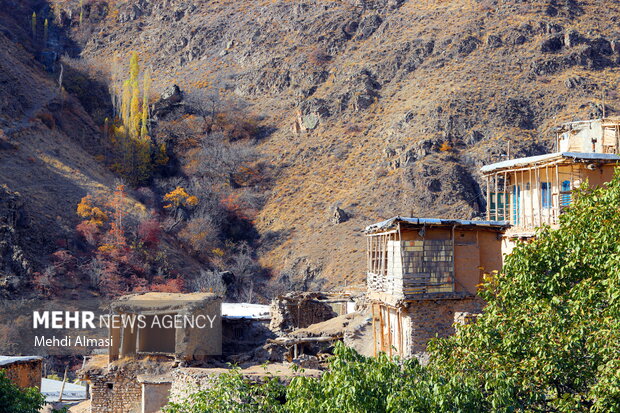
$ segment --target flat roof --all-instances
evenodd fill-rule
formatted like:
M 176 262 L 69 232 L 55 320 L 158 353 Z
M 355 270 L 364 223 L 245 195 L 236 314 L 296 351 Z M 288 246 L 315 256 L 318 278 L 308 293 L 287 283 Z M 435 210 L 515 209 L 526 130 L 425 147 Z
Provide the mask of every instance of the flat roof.
M 127 295 L 116 299 L 110 306 L 115 310 L 125 312 L 139 311 L 142 312 L 151 312 L 174 311 L 200 308 L 210 302 L 222 300 L 218 295 L 211 293 L 175 293 L 147 292 L 149 293 Z
M 63 381 L 44 378 L 42 378 L 41 388 L 41 392 L 45 397 L 47 402 L 53 402 L 58 401 L 60 394 L 61 388 L 63 388 L 63 400 L 68 401 L 83 400 L 87 399 L 86 394 L 86 387 L 69 381 L 65 382 L 63 387 Z
M 497 229 L 504 230 L 511 226 L 507 221 L 466 220 L 456 219 L 423 218 L 411 218 L 398 216 L 366 227 L 364 232 L 368 233 L 391 229 L 395 227 L 400 223 L 404 223 L 410 225 L 421 226 L 425 225 L 446 226 L 466 226 L 493 229 Z
M 271 318 L 270 309 L 270 305 L 265 305 L 245 303 L 222 303 L 221 307 L 222 309 L 222 317 L 229 319 L 244 319 L 267 320 Z
M 39 356 L 0 356 L 0 366 L 4 366 L 9 365 L 15 363 L 27 362 L 31 361 L 42 360 L 43 358 Z
M 546 162 L 558 159 L 571 159 L 574 161 L 594 161 L 592 160 L 607 162 L 607 163 L 620 161 L 620 156 L 615 154 L 593 153 L 567 152 L 558 152 L 541 155 L 508 160 L 484 166 L 480 169 L 482 173 L 487 173 L 502 169 L 506 169 Z

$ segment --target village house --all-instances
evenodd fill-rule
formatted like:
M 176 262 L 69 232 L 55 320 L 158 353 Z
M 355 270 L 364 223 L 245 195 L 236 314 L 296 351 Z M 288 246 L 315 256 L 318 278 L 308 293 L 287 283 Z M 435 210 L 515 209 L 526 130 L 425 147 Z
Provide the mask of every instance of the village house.
M 438 335 L 446 336 L 454 333 L 453 325 L 455 318 L 467 318 L 468 314 L 475 314 L 481 311 L 484 302 L 477 296 L 477 287 L 484 273 L 500 269 L 502 264 L 501 245 L 503 234 L 509 226 L 505 222 L 489 221 L 454 220 L 395 217 L 366 228 L 367 242 L 367 279 L 368 297 L 371 303 L 375 354 L 381 351 L 394 355 L 409 357 L 424 351 L 428 340 Z
M 486 219 L 506 221 L 512 226 L 506 234 L 503 252 L 509 255 L 517 239 L 528 240 L 535 236 L 536 229 L 544 224 L 553 227 L 559 226 L 559 216 L 571 205 L 573 197 L 572 191 L 586 182 L 592 187 L 599 186 L 613 178 L 614 170 L 620 159 L 618 152 L 620 137 L 620 118 L 615 118 L 567 123 L 557 129 L 556 147 L 558 152 L 529 157 L 507 160 L 481 167 L 481 171 L 486 182 L 487 210 Z
M 91 413 L 127 412 L 156 413 L 170 400 L 181 400 L 187 392 L 197 391 L 201 385 L 205 386 L 226 369 L 207 367 L 217 358 L 216 365 L 220 366 L 224 364 L 219 356 L 251 355 L 253 350 L 276 336 L 269 328 L 272 317 L 270 306 L 245 303 L 223 303 L 220 297 L 210 293 L 198 293 L 176 294 L 151 292 L 120 297 L 111 304 L 109 315 L 137 321 L 122 325 L 110 323 L 109 331 L 112 341 L 106 354 L 92 354 L 78 375 L 89 384 Z M 310 306 L 305 302 L 299 302 L 298 310 L 305 314 L 306 319 L 313 317 L 321 322 L 328 315 L 324 309 L 329 304 L 312 302 Z M 248 366 L 241 372 L 250 377 L 269 377 L 256 371 L 256 367 Z M 209 325 L 205 327 L 186 325 L 184 320 L 195 320 L 200 317 Z M 284 368 L 287 374 L 279 373 L 279 377 L 299 375 L 292 368 Z M 182 324 L 171 327 L 159 324 L 173 319 Z M 262 364 L 267 358 L 256 360 L 254 364 Z M 269 350 L 258 354 L 269 355 Z M 307 374 L 318 374 L 313 369 Z M 284 314 L 279 319 L 288 319 Z
M 145 413 L 157 412 L 167 403 L 172 381 L 171 370 L 180 363 L 195 360 L 202 360 L 222 353 L 222 335 L 221 298 L 211 293 L 174 294 L 170 293 L 147 293 L 123 296 L 111 304 L 111 314 L 134 322 L 110 323 L 109 332 L 112 339 L 107 355 L 93 356 L 80 372 L 81 377 L 89 383 L 92 413 L 122 412 L 134 411 Z M 175 319 L 178 324 L 166 324 Z
M 31 387 L 35 387 L 41 390 L 42 378 L 42 366 L 43 358 L 38 356 L 0 356 L 0 370 L 4 371 L 4 374 L 17 386 L 23 389 Z
M 217 295 L 210 293 L 175 294 L 169 293 L 147 293 L 121 297 L 112 304 L 113 314 L 124 316 L 126 320 L 134 320 L 134 323 L 111 323 L 110 327 L 111 345 L 109 349 L 109 360 L 113 361 L 119 358 L 158 355 L 167 356 L 181 360 L 190 360 L 222 354 L 221 310 L 222 300 Z M 143 317 L 143 326 L 136 328 L 138 317 Z M 166 323 L 178 323 L 173 329 Z

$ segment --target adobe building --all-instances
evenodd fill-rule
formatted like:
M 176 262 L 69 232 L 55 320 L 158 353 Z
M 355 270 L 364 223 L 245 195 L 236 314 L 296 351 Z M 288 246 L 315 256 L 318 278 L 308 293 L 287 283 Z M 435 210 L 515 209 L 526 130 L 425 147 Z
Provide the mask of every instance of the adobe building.
M 424 351 L 427 341 L 436 335 L 443 336 L 454 333 L 453 322 L 470 323 L 482 309 L 483 303 L 476 293 L 476 286 L 480 283 L 483 272 L 500 271 L 505 255 L 511 253 L 518 240 L 532 240 L 540 226 L 547 225 L 553 228 L 559 226 L 559 218 L 571 205 L 573 198 L 572 191 L 587 182 L 590 187 L 600 186 L 613 178 L 615 167 L 620 163 L 620 118 L 606 118 L 566 123 L 556 129 L 556 152 L 542 155 L 508 160 L 481 167 L 481 173 L 486 181 L 487 221 L 474 221 L 404 218 L 399 217 L 370 226 L 366 230 L 368 237 L 368 290 L 372 303 L 375 350 L 407 356 Z
M 477 286 L 481 283 L 483 273 L 501 269 L 502 263 L 501 247 L 503 235 L 509 226 L 506 222 L 412 218 L 396 217 L 367 227 L 367 279 L 368 297 L 371 302 L 375 354 L 381 351 L 389 354 L 410 357 L 425 350 L 427 342 L 436 335 L 445 336 L 453 334 L 455 319 L 466 319 L 469 313 L 476 314 L 481 312 L 484 303 L 477 295 Z
M 171 371 L 182 362 L 205 359 L 222 353 L 222 327 L 221 298 L 214 294 L 207 293 L 174 294 L 153 292 L 123 296 L 111 304 L 111 316 L 134 319 L 134 323 L 111 323 L 109 331 L 112 342 L 109 348 L 109 354 L 92 357 L 80 372 L 81 378 L 89 383 L 92 413 L 127 412 L 156 413 L 167 403 L 172 381 Z M 138 324 L 138 320 L 142 320 L 143 324 Z
M 536 229 L 545 224 L 553 228 L 559 226 L 559 217 L 572 203 L 572 191 L 587 181 L 591 187 L 600 186 L 613 178 L 615 168 L 620 160 L 619 152 L 620 138 L 620 119 L 609 118 L 596 120 L 567 123 L 558 128 L 556 146 L 560 152 L 508 160 L 481 167 L 481 172 L 486 181 L 487 208 L 486 219 L 491 220 L 504 220 L 511 224 L 511 228 L 506 234 L 503 252 L 509 255 L 517 239 L 528 240 L 535 236 Z
M 23 389 L 33 387 L 41 389 L 42 379 L 42 357 L 36 356 L 0 356 L 0 370 L 4 371 L 5 375 L 17 386 Z
M 136 357 L 154 355 L 172 357 L 179 360 L 203 359 L 207 356 L 221 355 L 222 349 L 221 298 L 211 293 L 197 293 L 181 294 L 152 292 L 119 297 L 111 306 L 113 314 L 131 318 L 142 316 L 145 324 L 144 328 L 136 328 L 131 324 L 117 326 L 111 325 L 110 334 L 112 341 L 109 351 L 110 361 L 126 357 Z M 165 324 L 171 322 L 178 323 L 179 327 L 169 328 Z

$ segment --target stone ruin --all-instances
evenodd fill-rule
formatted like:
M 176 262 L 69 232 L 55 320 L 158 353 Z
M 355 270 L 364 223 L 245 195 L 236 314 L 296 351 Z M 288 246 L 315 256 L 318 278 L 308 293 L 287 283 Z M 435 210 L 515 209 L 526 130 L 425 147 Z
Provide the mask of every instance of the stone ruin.
M 331 319 L 338 315 L 329 304 L 325 302 L 328 298 L 325 294 L 317 292 L 292 292 L 273 299 L 271 306 L 271 317 L 270 329 L 277 333 L 285 333 Z

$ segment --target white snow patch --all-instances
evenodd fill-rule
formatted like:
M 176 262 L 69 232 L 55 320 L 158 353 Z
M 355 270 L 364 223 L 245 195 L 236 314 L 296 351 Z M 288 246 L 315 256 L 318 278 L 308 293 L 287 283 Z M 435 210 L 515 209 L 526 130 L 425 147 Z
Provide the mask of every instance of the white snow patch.
M 260 319 L 270 319 L 271 315 L 270 314 L 269 305 L 265 305 L 245 303 L 222 303 L 222 318 L 237 318 Z
M 58 401 L 62 384 L 62 380 L 56 380 L 44 378 L 43 377 L 41 387 L 41 392 L 45 397 L 47 402 Z M 86 387 L 74 383 L 66 382 L 63 392 L 63 400 L 82 400 L 86 399 Z

